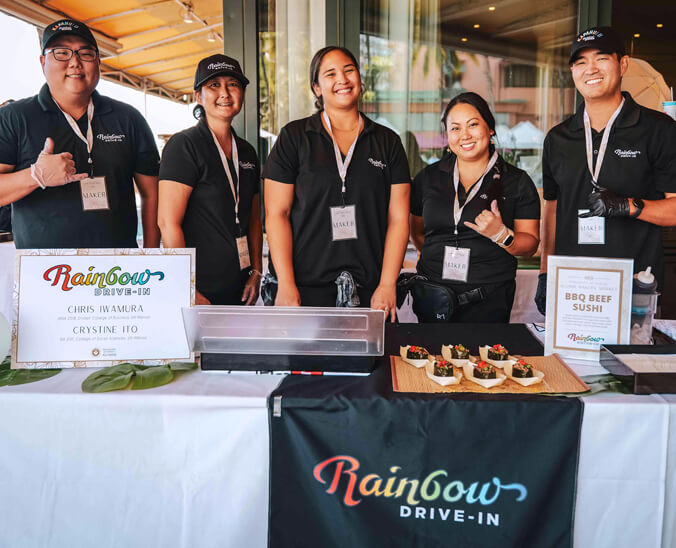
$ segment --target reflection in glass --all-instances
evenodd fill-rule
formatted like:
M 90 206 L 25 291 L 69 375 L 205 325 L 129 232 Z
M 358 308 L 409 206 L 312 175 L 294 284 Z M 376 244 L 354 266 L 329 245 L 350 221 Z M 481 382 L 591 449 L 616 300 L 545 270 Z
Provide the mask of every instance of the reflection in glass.
M 362 0 L 360 60 L 367 90 L 363 97 L 362 110 L 378 122 L 395 130 L 401 137 L 407 150 L 412 176 L 427 164 L 440 160 L 447 142 L 441 131 L 439 116 L 448 100 L 464 91 L 475 91 L 486 99 L 494 112 L 498 126 L 496 144 L 503 157 L 528 172 L 537 185 L 541 186 L 541 165 L 542 143 L 547 130 L 574 112 L 574 90 L 567 62 L 570 44 L 575 35 L 577 4 L 576 0 L 556 0 L 543 4 L 535 4 L 526 0 L 506 0 L 496 4 L 496 9 L 491 11 L 489 2 L 458 0 Z

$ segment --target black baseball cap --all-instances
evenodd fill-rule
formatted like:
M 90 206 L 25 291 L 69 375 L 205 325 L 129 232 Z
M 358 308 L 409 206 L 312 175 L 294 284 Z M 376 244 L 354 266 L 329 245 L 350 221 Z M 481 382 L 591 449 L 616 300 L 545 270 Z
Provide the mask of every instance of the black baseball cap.
M 607 25 L 602 27 L 592 27 L 579 34 L 573 43 L 571 49 L 569 64 L 572 64 L 579 56 L 580 51 L 588 48 L 597 49 L 605 53 L 617 53 L 620 58 L 626 55 L 625 49 L 622 41 L 614 30 Z
M 194 90 L 198 90 L 207 80 L 217 75 L 228 75 L 238 79 L 244 88 L 249 84 L 249 80 L 244 75 L 238 61 L 223 54 L 216 54 L 205 58 L 200 61 L 196 70 L 194 84 Z
M 98 46 L 96 40 L 88 27 L 83 23 L 78 21 L 67 19 L 63 19 L 49 24 L 44 28 L 42 39 L 42 50 L 44 51 L 52 40 L 57 37 L 64 34 L 70 34 L 75 35 L 88 42 L 98 50 Z

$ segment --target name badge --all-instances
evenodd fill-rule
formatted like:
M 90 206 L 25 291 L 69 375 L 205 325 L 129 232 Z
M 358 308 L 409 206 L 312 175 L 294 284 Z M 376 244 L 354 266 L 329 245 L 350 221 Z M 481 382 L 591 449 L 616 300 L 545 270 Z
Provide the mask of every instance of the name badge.
M 83 211 L 106 210 L 110 209 L 109 204 L 106 185 L 105 181 L 105 177 L 97 177 L 93 178 L 88 178 L 80 181 Z
M 332 237 L 334 241 L 353 239 L 357 239 L 356 210 L 356 205 L 346 205 L 348 206 L 331 207 L 330 209 L 332 229 Z
M 603 217 L 578 218 L 578 244 L 601 245 L 605 244 L 605 218 Z M 587 213 L 589 209 L 580 209 L 577 214 Z
M 240 269 L 243 270 L 251 266 L 248 244 L 247 236 L 241 236 L 236 239 L 237 247 L 239 259 Z
M 469 268 L 470 252 L 470 248 L 457 248 L 453 246 L 445 246 L 443 266 L 442 278 L 447 280 L 467 282 Z

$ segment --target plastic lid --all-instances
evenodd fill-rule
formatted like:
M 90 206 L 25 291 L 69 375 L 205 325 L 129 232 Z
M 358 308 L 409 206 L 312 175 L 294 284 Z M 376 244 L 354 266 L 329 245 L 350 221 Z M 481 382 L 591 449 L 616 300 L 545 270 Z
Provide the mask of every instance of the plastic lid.
M 651 273 L 651 266 L 648 266 L 645 271 L 642 271 L 636 274 L 637 280 L 643 284 L 648 285 L 653 284 L 655 280 L 655 276 Z

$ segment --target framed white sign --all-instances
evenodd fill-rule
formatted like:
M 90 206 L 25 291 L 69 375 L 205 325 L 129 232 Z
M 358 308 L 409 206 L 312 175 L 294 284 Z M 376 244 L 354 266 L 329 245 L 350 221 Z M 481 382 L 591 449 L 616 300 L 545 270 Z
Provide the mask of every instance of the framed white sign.
M 545 354 L 557 353 L 563 356 L 598 361 L 600 344 L 629 344 L 633 274 L 633 260 L 581 257 L 549 256 L 547 266 L 547 292 Z
M 15 310 L 12 332 L 11 368 L 82 367 L 103 367 L 127 361 L 149 364 L 156 364 L 193 359 L 186 337 L 180 309 L 194 304 L 195 249 L 101 249 L 55 250 L 41 249 L 37 250 L 17 250 L 15 269 L 14 304 Z

